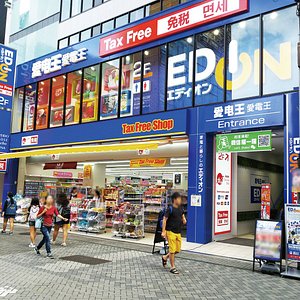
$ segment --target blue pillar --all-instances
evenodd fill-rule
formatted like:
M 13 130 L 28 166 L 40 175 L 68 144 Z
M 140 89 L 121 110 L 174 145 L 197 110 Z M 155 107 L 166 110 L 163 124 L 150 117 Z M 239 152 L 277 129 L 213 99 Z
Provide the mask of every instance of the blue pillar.
M 10 159 L 9 161 L 8 159 L 7 171 L 4 177 L 3 195 L 3 199 L 7 199 L 6 198 L 8 192 L 13 192 L 11 193 L 16 194 L 17 190 L 18 169 L 19 160 L 17 159 Z M 2 201 L 3 206 L 4 205 L 4 201 Z
M 188 216 L 187 237 L 187 241 L 204 244 L 211 242 L 212 238 L 212 211 L 213 203 L 212 199 L 213 167 L 213 136 L 205 133 L 201 132 L 199 114 L 199 108 L 197 109 L 190 110 L 189 115 L 189 124 L 188 128 L 189 134 L 189 161 L 188 196 Z M 201 202 L 201 206 L 192 206 L 191 199 L 192 195 L 200 196 Z

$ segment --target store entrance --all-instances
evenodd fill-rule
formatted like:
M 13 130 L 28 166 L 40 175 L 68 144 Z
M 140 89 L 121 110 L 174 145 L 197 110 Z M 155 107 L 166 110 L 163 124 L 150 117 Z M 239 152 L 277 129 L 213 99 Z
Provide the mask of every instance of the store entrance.
M 65 193 L 71 198 L 71 231 L 78 232 L 85 232 L 109 238 L 124 237 L 152 244 L 156 229 L 159 212 L 171 202 L 171 196 L 175 191 L 181 194 L 183 202 L 183 209 L 187 215 L 188 163 L 188 137 L 179 137 L 150 140 L 157 143 L 157 149 L 151 150 L 142 147 L 138 150 L 109 151 L 99 153 L 71 154 L 51 158 L 39 156 L 27 158 L 24 196 L 30 198 L 45 191 L 57 198 L 58 193 Z M 73 168 L 57 170 L 52 168 L 62 163 Z M 186 228 L 183 228 L 183 235 L 186 235 Z

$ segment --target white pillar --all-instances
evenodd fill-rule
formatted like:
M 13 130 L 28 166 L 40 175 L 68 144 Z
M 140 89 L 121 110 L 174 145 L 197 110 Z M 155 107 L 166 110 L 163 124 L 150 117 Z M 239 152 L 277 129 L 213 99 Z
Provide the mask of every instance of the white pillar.
M 105 186 L 105 180 L 106 166 L 103 164 L 96 164 L 93 166 L 92 175 L 92 184 L 93 188 L 99 187 L 100 188 L 104 188 Z
M 24 187 L 26 172 L 26 158 L 20 158 L 19 161 L 18 176 L 17 189 L 17 193 L 18 193 L 22 195 L 24 194 Z

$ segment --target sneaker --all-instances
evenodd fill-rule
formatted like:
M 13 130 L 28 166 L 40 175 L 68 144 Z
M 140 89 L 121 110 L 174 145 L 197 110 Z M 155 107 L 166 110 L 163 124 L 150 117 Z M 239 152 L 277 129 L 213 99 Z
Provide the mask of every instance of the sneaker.
M 53 255 L 50 253 L 48 253 L 47 256 L 47 258 L 52 259 L 54 259 Z
M 6 234 L 6 231 L 2 230 L 1 232 L 2 234 Z
M 31 243 L 29 245 L 30 248 L 35 248 L 36 247 L 35 244 Z
M 66 247 L 67 246 L 65 242 L 64 241 L 61 245 L 61 246 Z
M 56 245 L 56 241 L 51 240 L 51 245 Z
M 9 232 L 9 235 L 13 235 L 13 232 Z
M 39 254 L 40 256 L 40 252 L 38 248 L 36 247 L 35 246 L 34 250 L 38 256 Z

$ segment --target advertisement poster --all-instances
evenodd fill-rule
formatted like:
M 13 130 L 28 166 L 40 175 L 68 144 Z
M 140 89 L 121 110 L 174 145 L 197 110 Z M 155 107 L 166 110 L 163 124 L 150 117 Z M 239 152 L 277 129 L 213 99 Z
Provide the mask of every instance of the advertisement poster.
M 286 226 L 287 248 L 287 259 L 298 261 L 300 261 L 300 205 L 291 205 L 287 204 L 285 208 L 285 218 Z
M 232 197 L 231 193 L 232 179 L 232 157 L 231 153 L 216 153 L 215 181 L 215 200 L 214 223 L 214 235 L 230 233 L 231 231 L 231 203 Z
M 281 221 L 257 220 L 256 223 L 255 244 L 254 257 L 258 259 L 264 259 L 272 261 L 280 261 L 281 255 L 281 250 L 282 230 L 283 226 Z
M 271 184 L 263 184 L 261 187 L 261 219 L 265 220 L 269 220 L 270 219 L 271 207 Z
M 264 184 L 270 182 L 269 177 L 267 176 L 256 174 L 251 174 L 250 177 L 250 183 L 251 193 L 250 191 L 251 197 L 251 203 L 255 204 L 260 203 L 261 203 L 261 188 L 262 184 Z
M 264 131 L 247 132 L 228 134 L 221 134 L 216 136 L 217 152 L 243 152 L 266 151 L 272 151 L 272 130 Z

